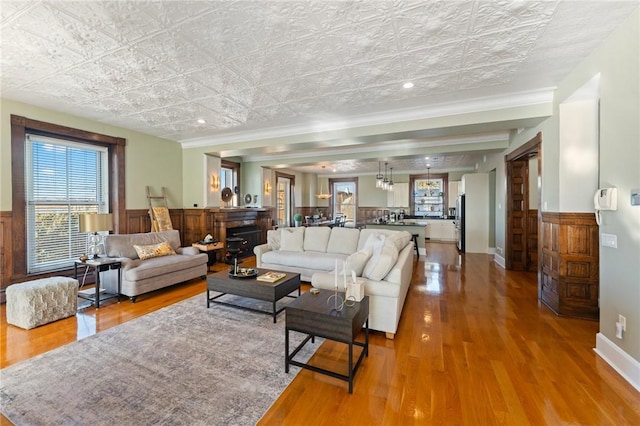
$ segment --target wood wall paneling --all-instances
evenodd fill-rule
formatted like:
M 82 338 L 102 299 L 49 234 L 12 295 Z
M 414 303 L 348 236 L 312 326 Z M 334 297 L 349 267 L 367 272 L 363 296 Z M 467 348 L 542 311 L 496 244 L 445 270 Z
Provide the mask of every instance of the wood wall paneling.
M 528 210 L 527 221 L 527 232 L 526 237 L 527 251 L 526 249 L 527 257 L 527 270 L 530 272 L 536 272 L 538 268 L 538 210 Z
M 542 244 L 542 264 L 541 279 L 539 285 L 539 296 L 542 302 L 559 315 L 598 320 L 599 316 L 598 298 L 599 294 L 599 249 L 598 228 L 592 213 L 543 213 L 541 230 L 543 234 L 541 238 Z

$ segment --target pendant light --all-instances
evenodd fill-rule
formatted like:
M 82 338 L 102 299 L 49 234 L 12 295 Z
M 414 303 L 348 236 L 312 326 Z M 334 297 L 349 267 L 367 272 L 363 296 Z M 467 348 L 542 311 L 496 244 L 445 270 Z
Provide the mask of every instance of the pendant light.
M 381 163 L 379 160 L 379 168 L 378 173 L 376 176 L 376 188 L 382 188 L 383 182 L 383 176 L 381 173 Z
M 320 193 L 315 196 L 319 199 L 330 199 L 332 194 L 328 192 L 326 193 L 323 192 L 322 183 L 321 184 Z M 324 164 L 322 167 L 323 171 L 325 168 Z
M 392 178 L 392 172 L 393 168 L 391 166 L 390 171 L 390 179 L 387 188 L 388 191 L 393 191 L 393 186 L 394 184 Z
M 381 189 L 387 190 L 389 181 L 387 178 L 387 162 L 385 162 L 385 167 L 384 176 Z

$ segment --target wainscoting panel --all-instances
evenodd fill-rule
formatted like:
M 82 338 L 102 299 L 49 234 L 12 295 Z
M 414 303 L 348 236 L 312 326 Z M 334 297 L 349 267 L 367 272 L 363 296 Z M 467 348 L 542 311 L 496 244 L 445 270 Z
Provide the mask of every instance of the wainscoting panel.
M 539 287 L 539 299 L 558 315 L 595 320 L 599 320 L 599 308 L 598 304 L 599 290 L 599 247 L 598 228 L 593 213 L 543 213 L 541 230 L 542 254 L 542 272 Z

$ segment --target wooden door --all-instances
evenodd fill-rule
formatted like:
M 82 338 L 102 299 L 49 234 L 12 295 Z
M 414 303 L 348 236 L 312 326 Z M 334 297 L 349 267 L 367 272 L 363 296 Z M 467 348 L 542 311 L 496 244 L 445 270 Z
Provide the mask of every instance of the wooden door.
M 528 199 L 528 181 L 527 177 L 528 169 L 528 158 L 515 160 L 507 161 L 507 225 L 510 232 L 507 233 L 506 248 L 507 251 L 506 262 L 507 269 L 521 271 L 527 270 L 527 243 Z

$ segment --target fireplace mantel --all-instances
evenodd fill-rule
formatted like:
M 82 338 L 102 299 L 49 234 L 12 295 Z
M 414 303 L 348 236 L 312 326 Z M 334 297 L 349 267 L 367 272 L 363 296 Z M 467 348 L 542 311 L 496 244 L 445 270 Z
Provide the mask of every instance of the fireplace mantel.
M 260 228 L 260 244 L 266 243 L 266 231 L 271 228 L 272 213 L 270 208 L 241 208 L 211 208 L 205 209 L 205 222 L 208 229 L 214 230 L 214 237 L 224 243 L 227 237 L 227 229 L 253 225 Z

